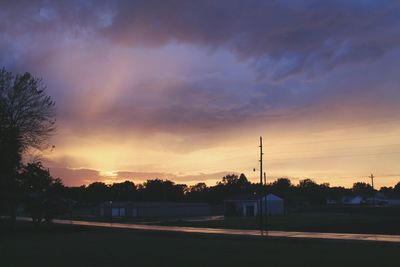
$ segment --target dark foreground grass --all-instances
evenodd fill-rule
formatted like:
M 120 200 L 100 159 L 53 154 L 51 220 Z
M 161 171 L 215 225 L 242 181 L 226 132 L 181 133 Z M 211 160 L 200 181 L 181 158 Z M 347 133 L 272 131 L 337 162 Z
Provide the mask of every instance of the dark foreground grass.
M 261 266 L 361 266 L 399 266 L 400 245 L 381 243 L 356 243 L 332 241 L 303 240 L 283 239 L 267 240 L 260 238 L 217 236 L 194 234 L 184 234 L 160 232 L 146 232 L 118 229 L 92 228 L 77 226 L 56 226 L 35 230 L 30 225 L 24 224 L 13 231 L 3 229 L 0 233 L 0 266 L 6 267 L 21 266 L 93 266 L 97 267 L 110 266 L 248 266 L 254 264 Z

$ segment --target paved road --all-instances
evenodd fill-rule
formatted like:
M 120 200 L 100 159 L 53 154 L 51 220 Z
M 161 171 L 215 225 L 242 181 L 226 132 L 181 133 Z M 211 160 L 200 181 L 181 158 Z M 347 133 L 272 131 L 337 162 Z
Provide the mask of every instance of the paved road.
M 52 222 L 57 224 L 80 225 L 98 227 L 119 228 L 139 230 L 150 231 L 166 231 L 171 232 L 194 233 L 210 234 L 229 235 L 254 236 L 266 237 L 289 238 L 323 239 L 330 240 L 368 241 L 369 241 L 400 243 L 400 235 L 361 234 L 341 233 L 328 233 L 306 232 L 271 231 L 266 232 L 262 232 L 258 230 L 249 230 L 227 229 L 204 228 L 190 227 L 166 226 L 149 225 L 139 224 L 117 223 L 94 222 L 73 220 L 63 220 L 57 219 Z M 18 219 L 27 221 L 31 218 L 21 217 Z

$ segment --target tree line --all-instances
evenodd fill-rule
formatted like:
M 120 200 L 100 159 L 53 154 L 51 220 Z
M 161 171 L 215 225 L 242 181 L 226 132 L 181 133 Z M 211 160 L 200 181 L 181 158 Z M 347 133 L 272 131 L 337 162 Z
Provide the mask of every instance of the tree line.
M 72 187 L 64 186 L 61 180 L 52 177 L 49 171 L 39 162 L 34 162 L 22 166 L 15 177 L 15 200 L 17 204 L 22 204 L 32 217 L 35 223 L 39 223 L 43 220 L 50 221 L 53 217 L 66 212 L 72 206 L 93 206 L 103 202 L 114 201 L 162 201 L 185 202 L 204 202 L 212 204 L 221 204 L 225 199 L 238 195 L 255 195 L 272 193 L 284 199 L 287 206 L 296 205 L 325 205 L 328 198 L 338 200 L 347 196 L 354 196 L 371 197 L 377 192 L 381 192 L 387 195 L 396 195 L 400 197 L 400 182 L 392 187 L 383 187 L 376 191 L 370 184 L 362 182 L 354 183 L 352 189 L 338 186 L 332 187 L 326 183 L 319 184 L 310 179 L 300 180 L 296 186 L 287 178 L 280 178 L 273 182 L 261 187 L 259 183 L 251 183 L 244 174 L 229 174 L 223 177 L 216 185 L 210 186 L 204 183 L 199 183 L 189 186 L 185 184 L 177 184 L 170 180 L 158 179 L 150 179 L 140 185 L 128 180 L 123 182 L 108 184 L 101 182 L 94 182 L 86 186 Z
M 131 181 L 127 181 L 108 185 L 102 182 L 96 182 L 92 183 L 87 186 L 73 187 L 65 187 L 64 195 L 68 198 L 87 205 L 108 201 L 152 201 L 205 202 L 216 204 L 221 203 L 223 200 L 236 195 L 243 195 L 272 193 L 284 199 L 288 205 L 293 204 L 304 203 L 312 205 L 325 205 L 328 198 L 338 200 L 346 196 L 354 196 L 359 195 L 363 197 L 370 197 L 377 192 L 381 192 L 390 195 L 400 195 L 400 182 L 393 187 L 383 187 L 379 190 L 373 189 L 371 185 L 363 182 L 354 183 L 353 188 L 337 187 L 332 187 L 326 183 L 319 184 L 310 179 L 301 180 L 296 186 L 287 178 L 280 178 L 273 182 L 261 188 L 259 184 L 250 182 L 245 175 L 228 174 L 221 179 L 216 185 L 208 186 L 204 183 L 200 183 L 190 186 L 183 184 L 176 184 L 172 181 L 168 180 L 158 179 L 148 180 L 141 184 L 136 184 Z

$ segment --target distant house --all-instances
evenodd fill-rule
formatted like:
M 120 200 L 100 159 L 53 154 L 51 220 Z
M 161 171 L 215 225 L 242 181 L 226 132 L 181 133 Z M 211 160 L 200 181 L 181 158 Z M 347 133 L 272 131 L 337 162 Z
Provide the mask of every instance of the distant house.
M 250 194 L 246 195 L 238 195 L 224 200 L 224 215 L 227 216 L 253 217 L 258 215 L 259 211 L 260 200 L 258 196 Z M 284 214 L 284 200 L 273 194 L 269 194 L 262 197 L 262 203 L 264 214 L 273 215 L 280 215 Z
M 329 205 L 335 205 L 341 203 L 335 198 L 328 197 L 326 200 L 326 204 Z
M 337 200 L 331 198 L 327 198 L 326 203 L 332 205 L 336 204 L 353 205 L 366 205 L 387 206 L 400 206 L 400 196 L 393 195 L 380 192 L 376 192 L 375 195 L 368 197 L 363 197 L 358 195 L 356 196 L 348 196 L 342 197 L 339 201 L 335 201 Z
M 391 206 L 400 206 L 400 197 L 396 197 L 398 198 L 389 198 L 388 201 L 388 205 Z
M 376 205 L 391 206 L 400 206 L 400 196 L 395 194 L 393 194 L 387 193 L 389 194 L 379 192 L 375 194 L 375 201 Z M 371 199 L 368 199 L 368 201 L 371 201 Z M 373 202 L 373 199 L 372 200 Z
M 341 201 L 342 204 L 351 205 L 358 205 L 362 204 L 364 200 L 362 196 L 353 196 L 355 197 L 350 196 L 346 196 L 342 198 Z
M 388 198 L 385 194 L 378 192 L 373 195 L 375 196 L 369 197 L 364 199 L 365 204 L 372 205 L 377 205 L 384 206 L 388 205 L 389 201 L 388 202 Z
M 180 217 L 203 216 L 207 216 L 212 215 L 212 208 L 209 204 L 203 203 L 187 203 L 165 202 L 114 202 L 111 201 L 102 203 L 96 208 L 95 215 L 109 218 L 112 217 L 126 218 L 147 217 Z

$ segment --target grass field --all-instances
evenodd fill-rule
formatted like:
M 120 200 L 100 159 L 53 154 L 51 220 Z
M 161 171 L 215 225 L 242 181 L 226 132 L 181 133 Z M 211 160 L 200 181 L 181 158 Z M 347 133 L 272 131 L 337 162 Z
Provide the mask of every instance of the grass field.
M 299 231 L 314 232 L 352 233 L 398 234 L 400 234 L 400 209 L 370 211 L 372 210 L 353 210 L 346 210 L 331 212 L 308 212 L 294 213 L 282 216 L 269 216 L 266 223 L 269 230 Z M 166 225 L 186 226 L 199 227 L 219 228 L 240 229 L 259 229 L 259 217 L 244 218 L 238 217 L 228 217 L 222 220 L 190 222 L 184 221 L 164 221 L 157 224 Z
M 35 229 L 29 224 L 24 223 L 12 231 L 1 229 L 0 248 L 0 266 L 8 267 L 19 266 L 93 266 L 97 267 L 110 266 L 246 266 L 253 264 L 268 266 L 364 266 L 398 266 L 399 260 L 400 245 L 381 243 L 353 243 L 338 241 L 295 240 L 253 238 L 155 232 L 146 232 L 118 229 L 90 228 L 74 226 L 64 226 L 60 225 Z

